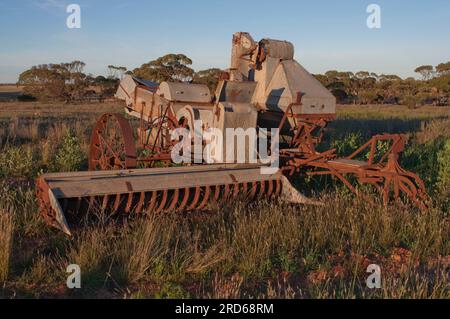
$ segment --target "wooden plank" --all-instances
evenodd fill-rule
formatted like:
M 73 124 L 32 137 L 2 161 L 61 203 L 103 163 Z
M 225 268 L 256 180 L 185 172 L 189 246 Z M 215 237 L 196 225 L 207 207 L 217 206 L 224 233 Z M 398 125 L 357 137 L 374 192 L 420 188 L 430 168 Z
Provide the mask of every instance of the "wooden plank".
M 261 174 L 261 168 L 229 169 L 212 170 L 208 169 L 200 171 L 198 168 L 192 170 L 192 166 L 191 167 L 180 168 L 175 172 L 154 174 L 153 170 L 150 174 L 130 175 L 116 175 L 92 177 L 88 175 L 71 179 L 68 175 L 63 179 L 43 177 L 57 198 L 68 198 L 122 194 L 133 192 L 145 192 L 179 188 L 181 189 L 202 186 L 210 186 L 240 183 L 249 183 L 262 181 L 275 180 L 279 179 L 281 175 L 278 173 L 269 175 Z
M 125 170 L 93 171 L 82 171 L 62 173 L 49 173 L 42 175 L 46 180 L 56 179 L 61 180 L 68 179 L 72 180 L 77 179 L 84 179 L 88 177 L 92 178 L 101 177 L 133 176 L 143 176 L 163 174 L 173 174 L 181 172 L 213 171 L 227 170 L 261 168 L 269 165 L 255 164 L 211 164 L 207 165 L 183 166 L 177 167 L 157 168 Z

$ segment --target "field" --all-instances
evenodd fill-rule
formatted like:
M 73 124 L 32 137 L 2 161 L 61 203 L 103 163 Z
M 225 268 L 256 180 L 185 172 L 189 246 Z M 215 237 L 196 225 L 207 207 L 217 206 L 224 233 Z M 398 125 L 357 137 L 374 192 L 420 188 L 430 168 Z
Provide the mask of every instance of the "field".
M 403 166 L 422 177 L 433 200 L 430 210 L 422 211 L 408 204 L 393 203 L 386 209 L 377 193 L 364 190 L 367 196 L 364 200 L 351 194 L 338 183 L 328 180 L 303 180 L 299 185 L 303 192 L 324 202 L 325 206 L 295 206 L 275 201 L 262 201 L 251 204 L 236 202 L 210 207 L 210 216 L 201 218 L 169 215 L 130 219 L 122 223 L 111 223 L 105 217 L 87 224 L 70 238 L 46 226 L 39 215 L 34 193 L 34 178 L 42 172 L 86 170 L 90 130 L 99 114 L 112 111 L 122 112 L 121 103 L 65 105 L 14 102 L 0 104 L 0 281 L 0 298 L 304 298 L 449 298 L 448 283 L 450 272 L 450 218 L 449 214 L 450 170 L 450 108 L 428 106 L 412 110 L 402 106 L 339 106 L 338 119 L 329 126 L 323 148 L 334 147 L 342 154 L 349 154 L 374 134 L 388 132 L 408 133 L 409 143 L 402 159 Z M 66 285 L 66 266 L 77 263 L 81 268 L 82 288 L 70 290 Z M 366 285 L 368 264 L 381 265 L 382 289 L 369 289 Z
M 23 94 L 23 87 L 14 85 L 0 85 L 0 102 L 4 102 L 13 101 Z

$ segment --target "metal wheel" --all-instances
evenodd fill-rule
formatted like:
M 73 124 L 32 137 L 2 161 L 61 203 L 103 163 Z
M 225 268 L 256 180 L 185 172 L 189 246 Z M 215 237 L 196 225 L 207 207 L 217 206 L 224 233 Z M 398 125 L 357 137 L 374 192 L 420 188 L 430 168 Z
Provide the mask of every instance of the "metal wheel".
M 91 138 L 89 162 L 89 170 L 115 170 L 136 168 L 137 164 L 136 148 L 131 127 L 126 119 L 121 114 L 112 114 L 108 113 L 103 115 L 97 122 L 92 134 Z

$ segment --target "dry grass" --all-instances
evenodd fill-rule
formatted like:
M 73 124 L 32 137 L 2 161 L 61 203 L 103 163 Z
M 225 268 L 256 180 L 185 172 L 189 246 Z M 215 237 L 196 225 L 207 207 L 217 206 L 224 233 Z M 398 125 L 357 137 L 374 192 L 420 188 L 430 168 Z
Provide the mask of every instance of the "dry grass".
M 123 108 L 123 105 L 119 103 L 90 103 L 74 104 L 30 102 L 9 102 L 7 103 L 0 103 L 0 118 L 7 119 L 18 117 L 25 119 L 40 119 L 45 122 L 48 118 L 52 119 L 63 118 L 67 121 L 71 119 L 71 117 L 78 117 L 81 119 L 89 118 L 94 120 L 96 115 L 108 112 L 122 112 Z
M 0 283 L 5 282 L 8 278 L 10 263 L 11 251 L 13 236 L 13 221 L 12 214 L 8 212 L 8 211 L 4 209 L 0 209 Z
M 84 170 L 87 159 L 66 151 L 68 147 L 77 147 L 86 155 L 91 127 L 97 114 L 107 110 L 121 111 L 118 106 L 104 105 L 60 106 L 27 103 L 0 105 L 0 135 L 2 142 L 0 160 L 1 190 L 0 207 L 9 207 L 8 214 L 0 214 L 0 234 L 11 241 L 0 239 L 0 281 L 6 281 L 5 288 L 0 291 L 0 297 L 7 297 L 178 298 L 448 298 L 450 219 L 446 202 L 449 190 L 448 143 L 450 136 L 448 129 L 449 108 L 411 110 L 389 107 L 369 107 L 370 114 L 353 106 L 339 108 L 339 119 L 329 128 L 327 144 L 334 139 L 348 145 L 347 134 L 359 133 L 362 139 L 371 134 L 392 131 L 406 132 L 413 138 L 402 162 L 426 179 L 430 192 L 436 195 L 433 209 L 423 212 L 411 206 L 395 203 L 385 210 L 377 194 L 367 193 L 368 200 L 354 197 L 338 185 L 327 182 L 303 184 L 306 192 L 313 184 L 325 206 L 320 207 L 294 206 L 271 200 L 248 204 L 238 201 L 222 207 L 213 207 L 211 215 L 202 219 L 170 215 L 131 219 L 123 223 L 113 223 L 101 212 L 92 212 L 101 217 L 97 222 L 87 224 L 70 239 L 45 226 L 39 215 L 34 195 L 33 178 L 41 171 L 59 171 L 73 165 Z M 382 268 L 382 290 L 369 290 L 365 284 L 367 263 L 378 263 Z M 82 271 L 82 290 L 69 290 L 65 286 L 67 264 L 79 264 Z
M 337 111 L 339 118 L 343 119 L 347 118 L 354 119 L 381 119 L 385 120 L 394 118 L 403 120 L 408 119 L 426 119 L 448 117 L 449 113 L 449 107 L 444 107 L 427 105 L 416 109 L 411 109 L 404 105 L 337 105 Z
M 10 84 L 0 84 L 0 92 L 22 92 L 23 90 L 23 86 Z

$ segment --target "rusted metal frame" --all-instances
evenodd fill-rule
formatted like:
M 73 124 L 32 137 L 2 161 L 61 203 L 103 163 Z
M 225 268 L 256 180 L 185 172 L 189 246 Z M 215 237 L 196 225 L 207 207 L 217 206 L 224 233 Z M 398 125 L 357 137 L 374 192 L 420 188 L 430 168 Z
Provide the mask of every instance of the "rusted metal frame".
M 156 135 L 155 140 L 152 150 L 153 153 L 155 151 L 156 145 L 158 141 L 158 137 L 160 136 L 162 128 L 162 126 L 167 115 L 170 107 L 171 107 L 171 104 L 169 104 L 164 112 L 163 116 L 161 117 L 162 121 L 160 121 L 158 128 L 157 134 Z
M 302 106 L 302 93 L 297 91 L 297 98 L 296 102 L 290 104 L 287 108 L 279 125 L 279 131 L 281 132 L 289 118 L 294 118 L 294 134 L 290 143 L 290 147 L 297 147 L 300 149 L 305 150 L 304 143 L 307 143 L 307 152 L 314 153 L 316 144 L 320 142 L 323 132 L 319 138 L 312 136 L 313 130 L 317 128 L 324 128 L 326 125 L 328 120 L 334 119 L 336 116 L 333 114 L 318 114 L 312 115 L 294 114 L 293 109 L 294 106 Z M 316 121 L 323 121 L 326 122 L 322 125 Z M 299 137 L 304 136 L 304 141 Z
M 349 156 L 345 158 L 347 159 L 352 159 L 354 158 L 362 152 L 368 147 L 372 145 L 373 141 L 373 138 L 366 143 L 360 147 Z
M 158 125 L 157 133 L 155 139 L 154 138 L 154 143 L 151 152 L 153 153 L 155 152 L 156 146 L 158 142 L 158 139 L 160 135 L 162 128 L 163 122 L 164 124 L 164 119 L 168 111 L 168 108 L 167 108 L 164 113 L 162 117 L 161 118 L 160 123 Z M 153 128 L 152 129 L 153 131 Z
M 351 173 L 356 174 L 361 173 L 354 169 L 349 168 L 349 171 L 342 171 L 338 169 L 337 169 L 326 162 L 313 162 L 308 165 L 325 169 L 327 169 L 327 171 L 317 171 L 309 172 L 306 174 L 311 175 L 332 175 L 336 177 L 344 183 L 353 193 L 358 194 L 358 192 L 354 186 L 342 175 L 345 174 Z
M 360 184 L 372 184 L 383 193 L 385 205 L 387 205 L 389 201 L 390 185 L 393 184 L 394 194 L 394 198 L 398 199 L 400 195 L 400 190 L 404 192 L 415 204 L 424 209 L 427 207 L 423 202 L 426 196 L 421 193 L 424 188 L 422 188 L 423 182 L 414 174 L 406 171 L 400 167 L 396 161 L 392 163 L 393 167 L 383 167 L 379 164 L 376 164 L 361 168 L 345 167 L 345 164 L 336 165 L 328 163 L 313 162 L 312 166 L 328 169 L 327 171 L 309 172 L 308 175 L 332 175 L 338 178 L 357 195 L 357 191 L 343 175 L 346 174 L 354 174 Z M 416 186 L 408 177 L 413 179 L 417 183 L 419 187 Z M 384 181 L 384 186 L 379 185 Z
M 391 158 L 393 158 L 396 160 L 398 160 L 399 155 L 402 151 L 403 152 L 406 141 L 406 137 L 403 135 L 395 135 L 395 138 L 392 139 L 393 143 L 389 151 L 384 154 L 380 159 L 380 163 L 383 162 L 391 155 Z
M 372 165 L 375 157 L 377 142 L 380 141 L 385 141 L 390 140 L 394 143 L 390 148 L 384 155 L 379 162 L 380 163 L 384 161 L 390 154 L 396 155 L 403 150 L 404 146 L 404 136 L 399 134 L 385 134 L 381 135 L 377 135 L 373 137 L 366 143 L 359 148 L 349 156 L 345 159 L 352 159 L 361 153 L 370 146 L 369 161 L 369 165 Z
M 151 105 L 149 109 L 149 113 L 147 116 L 147 123 L 146 121 L 145 126 L 144 128 L 144 123 L 143 121 L 143 125 L 141 128 L 141 132 L 146 132 L 146 139 L 142 138 L 142 145 L 141 145 L 144 149 L 149 144 L 150 136 L 150 134 L 147 134 L 146 130 L 147 131 L 149 130 L 149 126 L 148 122 L 153 121 L 153 113 L 155 106 L 155 94 L 152 94 L 151 97 Z
M 292 106 L 293 108 L 294 103 L 291 103 L 287 108 L 280 123 L 278 128 L 279 130 L 279 132 L 281 132 L 286 123 L 290 112 L 293 116 Z M 302 104 L 297 104 L 300 105 Z M 296 103 L 295 105 L 297 105 Z
M 284 156 L 290 158 L 287 162 L 287 166 L 283 167 L 282 170 L 289 170 L 291 177 L 295 171 L 300 169 L 301 167 L 310 165 L 312 162 L 315 167 L 314 162 L 319 162 L 317 161 L 323 162 L 335 156 L 334 155 L 335 149 L 332 149 L 325 152 L 316 154 L 306 158 L 297 156 L 299 155 L 293 152 L 289 152 L 288 150 L 280 151 L 280 156 Z

